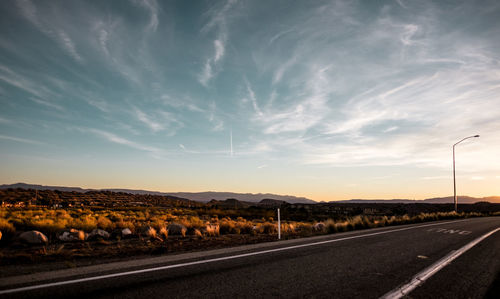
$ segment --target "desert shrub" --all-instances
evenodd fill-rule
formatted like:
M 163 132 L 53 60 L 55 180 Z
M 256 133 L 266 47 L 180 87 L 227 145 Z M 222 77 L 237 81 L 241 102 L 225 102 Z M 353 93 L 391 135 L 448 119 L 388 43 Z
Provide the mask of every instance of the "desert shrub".
M 135 231 L 135 224 L 131 221 L 118 221 L 120 222 L 116 222 L 115 225 L 116 227 L 121 229 L 128 228 L 133 232 Z
M 270 234 L 277 233 L 277 225 L 269 222 L 264 222 L 266 223 L 260 224 L 262 227 L 263 228 L 262 231 L 264 234 Z
M 63 219 L 56 220 L 52 219 L 45 218 L 43 219 L 36 219 L 29 225 L 35 230 L 37 230 L 49 235 L 53 235 L 57 233 L 59 231 L 67 227 L 67 223 L 68 222 Z
M 0 218 L 0 230 L 4 236 L 4 237 L 8 236 L 12 236 L 15 232 L 16 230 L 13 224 L 6 220 L 7 219 Z
M 335 230 L 338 232 L 344 232 L 348 230 L 349 230 L 349 223 L 346 221 L 343 222 L 335 223 Z
M 99 216 L 97 219 L 97 227 L 102 229 L 104 230 L 111 231 L 113 228 L 114 230 L 114 225 L 112 221 L 106 217 L 104 216 Z
M 192 234 L 197 237 L 201 237 L 203 236 L 200 230 L 198 229 L 193 229 L 193 230 Z
M 233 220 L 226 218 L 225 218 L 221 220 L 219 224 L 220 228 L 220 234 L 239 234 L 240 232 L 240 228 L 236 226 L 235 220 L 234 222 Z
M 205 233 L 209 236 L 218 236 L 220 233 L 220 226 L 217 224 L 207 224 L 205 227 Z
M 73 228 L 85 231 L 92 231 L 92 230 L 97 228 L 97 221 L 94 217 L 89 214 L 90 215 L 82 215 L 78 218 L 73 218 L 69 225 L 72 229 Z
M 241 222 L 238 222 L 238 226 L 241 234 L 255 234 L 255 232 L 254 225 L 249 221 L 245 221 Z
M 205 222 L 198 217 L 196 216 L 189 216 L 188 218 L 181 222 L 185 222 L 183 223 L 186 227 L 191 228 L 201 229 L 205 227 Z
M 325 221 L 326 232 L 329 233 L 333 233 L 337 232 L 336 224 L 334 220 L 330 219 L 329 219 Z
M 312 233 L 312 225 L 311 223 L 307 223 L 301 222 L 302 223 L 298 224 L 297 229 L 298 232 L 303 235 L 308 235 Z
M 281 233 L 284 234 L 291 234 L 295 233 L 296 225 L 292 223 L 282 223 L 281 226 Z
M 167 225 L 166 224 L 165 221 L 159 218 L 153 218 L 149 223 L 151 226 L 158 230 L 159 230 Z
M 168 231 L 166 227 L 161 227 L 158 231 L 159 236 L 163 237 L 163 239 L 167 239 L 168 237 Z

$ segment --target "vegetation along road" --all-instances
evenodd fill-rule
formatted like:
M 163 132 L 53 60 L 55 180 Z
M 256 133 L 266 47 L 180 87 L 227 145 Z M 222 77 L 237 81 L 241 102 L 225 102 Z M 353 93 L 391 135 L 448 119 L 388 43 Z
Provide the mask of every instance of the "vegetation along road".
M 118 297 L 123 298 L 147 297 L 151 298 L 168 297 L 271 297 L 275 296 L 292 297 L 352 297 L 375 298 L 385 296 L 393 299 L 410 292 L 412 298 L 434 297 L 463 298 L 480 298 L 494 294 L 494 280 L 500 269 L 500 217 L 485 217 L 380 228 L 315 237 L 267 243 L 195 253 L 185 254 L 85 268 L 70 269 L 27 276 L 4 278 L 0 283 L 1 297 L 57 297 L 84 296 L 100 298 Z

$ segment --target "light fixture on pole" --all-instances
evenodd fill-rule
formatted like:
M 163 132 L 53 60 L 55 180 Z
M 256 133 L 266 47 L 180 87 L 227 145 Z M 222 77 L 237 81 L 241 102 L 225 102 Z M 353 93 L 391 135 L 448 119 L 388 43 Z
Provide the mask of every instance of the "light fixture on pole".
M 453 145 L 453 172 L 454 190 L 454 202 L 455 212 L 458 212 L 457 207 L 457 200 L 456 187 L 455 168 L 455 146 L 467 139 L 472 138 L 476 138 L 481 136 L 479 135 L 473 135 L 475 136 L 471 136 L 464 138 L 458 142 Z

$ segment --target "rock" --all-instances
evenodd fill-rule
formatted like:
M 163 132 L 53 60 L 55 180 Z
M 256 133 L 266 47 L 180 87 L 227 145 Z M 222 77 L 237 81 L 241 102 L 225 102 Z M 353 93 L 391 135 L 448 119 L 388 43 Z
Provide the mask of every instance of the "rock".
M 107 239 L 111 236 L 110 235 L 107 231 L 100 229 L 95 229 L 89 234 L 89 238 L 92 239 L 98 238 Z
M 132 232 L 129 228 L 125 228 L 121 229 L 122 228 L 116 228 L 111 232 L 111 236 L 110 237 L 114 239 L 124 239 L 133 237 L 133 233 Z
M 316 231 L 323 231 L 326 227 L 324 223 L 320 222 L 316 223 L 313 226 L 313 230 Z
M 167 226 L 168 231 L 169 235 L 180 235 L 185 236 L 187 229 L 184 225 L 177 223 L 172 223 Z
M 61 233 L 58 235 L 58 239 L 65 242 L 78 241 L 82 241 L 86 240 L 87 236 L 87 235 L 84 231 L 73 229 L 69 229 L 71 230 L 66 230 Z
M 29 244 L 39 244 L 48 243 L 48 238 L 42 233 L 38 231 L 26 231 L 28 232 L 24 232 L 19 236 L 20 240 Z
M 155 238 L 156 236 L 156 231 L 153 227 L 149 226 L 146 226 L 141 229 L 141 235 L 152 238 Z
M 123 238 L 132 236 L 132 232 L 129 228 L 125 228 L 121 230 L 121 235 Z

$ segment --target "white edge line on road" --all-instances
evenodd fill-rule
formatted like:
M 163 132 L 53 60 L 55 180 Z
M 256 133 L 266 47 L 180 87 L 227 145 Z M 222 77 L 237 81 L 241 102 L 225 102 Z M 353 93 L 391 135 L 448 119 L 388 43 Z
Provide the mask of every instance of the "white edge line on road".
M 10 289 L 0 290 L 0 295 L 20 292 L 51 287 L 78 283 L 98 280 L 125 276 L 144 273 L 164 270 L 214 262 L 235 259 L 244 257 L 253 256 L 275 252 L 319 245 L 347 240 L 360 238 L 390 233 L 429 226 L 442 225 L 452 223 L 465 221 L 466 219 L 451 221 L 414 226 L 366 234 L 353 236 L 330 240 L 322 241 L 311 243 L 291 246 L 260 251 L 241 254 L 230 256 L 209 259 L 170 265 L 124 272 L 115 273 L 97 276 L 83 278 L 36 285 L 29 286 Z
M 483 240 L 496 232 L 500 230 L 500 227 L 493 230 L 474 240 L 457 250 L 452 251 L 447 255 L 430 266 L 422 271 L 415 275 L 410 282 L 399 287 L 387 293 L 380 298 L 382 299 L 398 299 L 408 295 L 412 291 L 420 285 L 422 284 L 429 278 L 460 256 Z

